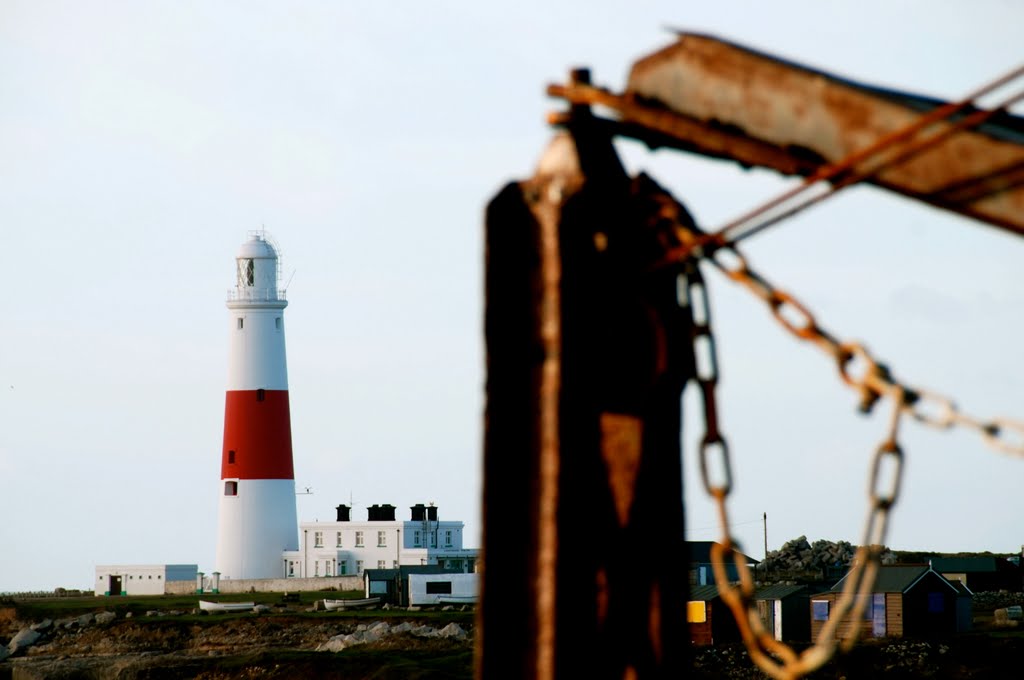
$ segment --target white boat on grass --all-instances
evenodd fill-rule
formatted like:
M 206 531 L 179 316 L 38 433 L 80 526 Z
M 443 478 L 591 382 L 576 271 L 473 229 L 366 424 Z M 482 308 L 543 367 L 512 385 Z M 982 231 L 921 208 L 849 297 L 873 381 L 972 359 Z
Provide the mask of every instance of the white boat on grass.
M 369 597 L 371 598 L 327 599 L 323 600 L 325 608 L 329 611 L 347 610 L 371 607 L 379 604 L 381 597 Z
M 252 611 L 255 606 L 255 602 L 216 602 L 199 600 L 199 606 L 201 610 L 213 613 Z
M 475 605 L 478 601 L 477 595 L 440 595 L 437 599 L 438 603 L 442 605 Z

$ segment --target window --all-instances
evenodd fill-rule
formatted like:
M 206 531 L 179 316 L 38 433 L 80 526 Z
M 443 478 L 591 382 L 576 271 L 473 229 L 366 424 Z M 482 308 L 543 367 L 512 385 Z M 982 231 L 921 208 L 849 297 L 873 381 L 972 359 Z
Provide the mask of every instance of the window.
M 237 496 L 238 481 L 226 481 L 224 495 L 227 496 Z
M 706 601 L 689 601 L 687 604 L 687 619 L 689 623 L 705 623 L 707 619 Z
M 452 530 L 446 530 L 445 535 L 445 547 L 452 547 Z
M 326 562 L 325 560 L 325 576 L 331 576 L 332 574 L 332 565 L 331 560 L 327 560 Z
M 323 531 L 314 531 L 314 547 L 318 548 L 323 547 Z
M 378 540 L 377 547 L 386 547 L 387 543 L 386 538 L 386 531 L 378 531 Z
M 263 389 L 257 389 L 256 392 L 256 397 L 258 402 L 263 402 L 265 399 L 265 390 Z
M 864 607 L 862 615 L 863 620 L 873 620 L 873 599 L 871 595 L 864 595 Z
M 378 560 L 377 564 L 377 568 L 380 569 L 385 569 L 386 567 L 386 560 Z
M 829 600 L 812 600 L 811 604 L 812 608 L 812 621 L 827 621 L 829 617 Z
M 357 560 L 356 563 L 356 572 L 357 574 L 362 573 L 363 569 L 363 561 L 361 560 Z
M 235 451 L 233 450 L 229 450 L 228 453 L 228 461 L 227 459 L 228 464 L 234 464 L 235 462 Z
M 425 584 L 427 594 L 452 594 L 452 585 L 451 581 L 427 581 Z
M 393 568 L 398 569 L 399 567 L 399 565 L 398 560 L 393 560 L 392 564 Z
M 363 533 L 362 531 L 356 531 L 355 540 L 355 547 L 364 547 Z
M 928 613 L 941 613 L 945 611 L 945 601 L 942 592 L 928 592 Z
M 314 565 L 315 569 L 314 574 L 315 576 L 319 576 L 319 567 L 320 563 L 319 560 L 315 560 Z
M 280 330 L 281 326 L 281 317 L 276 317 L 275 320 L 275 329 Z
M 293 561 L 289 561 L 288 574 L 289 577 L 294 576 L 294 568 L 295 562 Z
M 414 541 L 414 547 L 420 547 L 421 543 L 421 532 L 417 529 L 414 533 L 413 543 Z
M 340 531 L 336 532 L 336 547 L 342 547 L 342 533 L 343 532 Z
M 432 532 L 429 535 L 429 547 L 436 548 L 437 546 L 437 538 L 436 533 Z
M 240 259 L 238 262 L 238 281 L 240 286 L 254 286 L 254 259 Z
M 238 330 L 242 330 L 244 325 L 244 321 L 243 317 L 238 317 L 237 320 L 237 328 Z

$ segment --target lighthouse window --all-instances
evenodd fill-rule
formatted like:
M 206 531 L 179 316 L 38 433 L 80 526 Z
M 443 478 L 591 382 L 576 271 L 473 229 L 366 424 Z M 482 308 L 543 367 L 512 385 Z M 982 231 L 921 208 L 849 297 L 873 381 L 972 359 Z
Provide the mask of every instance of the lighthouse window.
M 275 328 L 279 330 L 281 327 L 281 318 L 276 316 L 275 321 Z
M 254 286 L 254 261 L 251 259 L 243 259 L 239 261 L 239 285 L 246 286 Z
M 265 390 L 263 389 L 257 389 L 256 394 L 257 401 L 261 402 L 264 401 L 265 397 Z
M 237 320 L 237 327 L 239 330 L 243 329 L 244 323 L 244 321 L 242 317 L 238 317 Z
M 235 451 L 233 450 L 229 450 L 228 453 L 228 461 L 226 461 L 230 464 L 234 464 L 235 462 Z
M 224 496 L 237 496 L 237 481 L 225 481 L 225 489 Z

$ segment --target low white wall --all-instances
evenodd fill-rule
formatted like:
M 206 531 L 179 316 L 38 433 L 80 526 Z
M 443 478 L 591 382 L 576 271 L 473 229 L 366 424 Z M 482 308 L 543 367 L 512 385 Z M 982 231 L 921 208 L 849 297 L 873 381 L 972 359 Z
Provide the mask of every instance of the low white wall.
M 219 592 L 224 593 L 317 591 L 332 587 L 339 591 L 364 590 L 363 576 L 355 575 L 335 577 L 293 578 L 258 579 L 221 579 L 219 583 Z M 165 593 L 178 595 L 195 594 L 196 586 L 195 582 L 169 581 L 165 583 Z M 212 592 L 205 589 L 205 593 Z

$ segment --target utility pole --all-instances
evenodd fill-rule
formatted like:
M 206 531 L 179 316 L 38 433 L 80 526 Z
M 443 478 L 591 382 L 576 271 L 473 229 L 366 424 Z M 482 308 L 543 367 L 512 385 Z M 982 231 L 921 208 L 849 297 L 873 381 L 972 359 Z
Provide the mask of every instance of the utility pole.
M 766 559 L 768 554 L 767 529 L 767 514 L 765 511 L 763 515 L 764 537 L 764 555 Z

